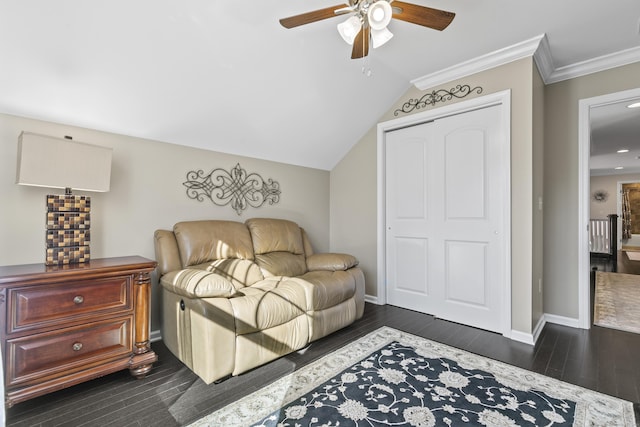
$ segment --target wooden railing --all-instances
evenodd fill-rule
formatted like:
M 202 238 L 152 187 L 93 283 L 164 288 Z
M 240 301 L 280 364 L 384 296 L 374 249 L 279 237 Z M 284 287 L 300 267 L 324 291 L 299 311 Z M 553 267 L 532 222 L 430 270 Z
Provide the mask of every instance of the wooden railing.
M 610 258 L 614 267 L 617 265 L 617 214 L 611 214 L 605 219 L 590 219 L 589 230 L 589 246 L 591 254 Z

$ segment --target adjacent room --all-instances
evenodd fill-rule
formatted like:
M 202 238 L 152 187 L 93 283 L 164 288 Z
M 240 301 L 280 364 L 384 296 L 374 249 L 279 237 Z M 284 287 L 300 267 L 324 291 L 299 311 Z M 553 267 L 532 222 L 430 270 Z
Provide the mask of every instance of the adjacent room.
M 0 390 L 4 398 L 0 426 L 50 426 L 505 425 L 640 425 L 640 158 L 640 2 L 611 3 L 590 0 L 544 1 L 350 0 L 346 2 L 271 0 L 247 4 L 229 0 L 106 2 L 28 0 L 0 3 L 0 192 L 3 198 L 0 220 Z
M 637 136 L 640 132 L 640 116 L 638 110 L 640 98 L 636 98 L 594 107 L 591 111 L 590 124 L 591 129 L 590 148 L 590 237 L 589 241 L 593 284 L 594 324 L 636 333 L 640 332 L 640 316 L 636 313 L 640 305 L 640 289 L 637 285 L 640 271 L 640 202 Z

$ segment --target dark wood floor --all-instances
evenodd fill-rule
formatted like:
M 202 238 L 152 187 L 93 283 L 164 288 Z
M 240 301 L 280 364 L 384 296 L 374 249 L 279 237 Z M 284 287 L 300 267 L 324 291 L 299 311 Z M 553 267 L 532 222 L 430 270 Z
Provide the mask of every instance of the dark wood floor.
M 7 411 L 7 426 L 178 426 L 187 424 L 342 346 L 384 325 L 444 343 L 588 388 L 635 402 L 640 402 L 640 368 L 638 364 L 640 349 L 640 335 L 597 327 L 585 330 L 547 324 L 535 347 L 510 340 L 496 334 L 437 319 L 430 316 L 395 307 L 367 304 L 364 317 L 352 325 L 312 344 L 303 351 L 292 354 L 242 375 L 217 384 L 206 385 L 176 359 L 160 341 L 151 344 L 160 359 L 146 379 L 136 380 L 124 371 L 18 404 Z

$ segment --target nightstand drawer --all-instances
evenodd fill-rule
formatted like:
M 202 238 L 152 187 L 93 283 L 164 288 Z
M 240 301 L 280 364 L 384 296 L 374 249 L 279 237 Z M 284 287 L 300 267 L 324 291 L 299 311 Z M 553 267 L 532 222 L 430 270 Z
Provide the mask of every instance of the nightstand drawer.
M 51 378 L 62 373 L 67 375 L 75 370 L 86 369 L 92 364 L 132 353 L 132 316 L 125 317 L 66 329 L 9 340 L 6 344 L 6 386 L 16 385 L 30 382 L 44 377 Z
M 10 318 L 7 332 L 11 333 L 29 327 L 36 327 L 50 323 L 58 323 L 67 317 L 77 319 L 79 315 L 90 315 L 94 316 L 110 312 L 119 312 L 131 309 L 132 284 L 129 276 L 53 284 L 11 289 L 8 296 L 10 311 L 14 315 Z

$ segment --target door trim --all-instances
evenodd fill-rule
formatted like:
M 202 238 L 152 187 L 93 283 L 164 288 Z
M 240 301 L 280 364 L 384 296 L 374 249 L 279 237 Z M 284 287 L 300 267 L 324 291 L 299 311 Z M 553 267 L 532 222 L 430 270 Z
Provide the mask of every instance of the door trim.
M 632 89 L 579 100 L 579 119 L 578 140 L 579 144 L 578 173 L 578 193 L 579 197 L 578 206 L 578 302 L 578 323 L 580 328 L 590 329 L 591 323 L 590 306 L 591 302 L 590 293 L 590 260 L 588 231 L 590 211 L 590 114 L 591 108 L 640 97 L 640 88 Z
M 377 127 L 377 303 L 383 305 L 387 303 L 386 288 L 386 265 L 385 250 L 386 246 L 385 229 L 386 220 L 385 215 L 386 204 L 385 195 L 385 134 L 391 131 L 482 108 L 497 105 L 501 105 L 502 122 L 504 127 L 503 131 L 506 139 L 506 159 L 504 184 L 501 189 L 505 203 L 503 216 L 505 220 L 501 233 L 504 239 L 505 267 L 502 300 L 503 312 L 501 318 L 502 334 L 506 337 L 511 337 L 511 211 L 510 153 L 511 139 L 511 90 L 502 91 L 431 110 L 379 123 Z

